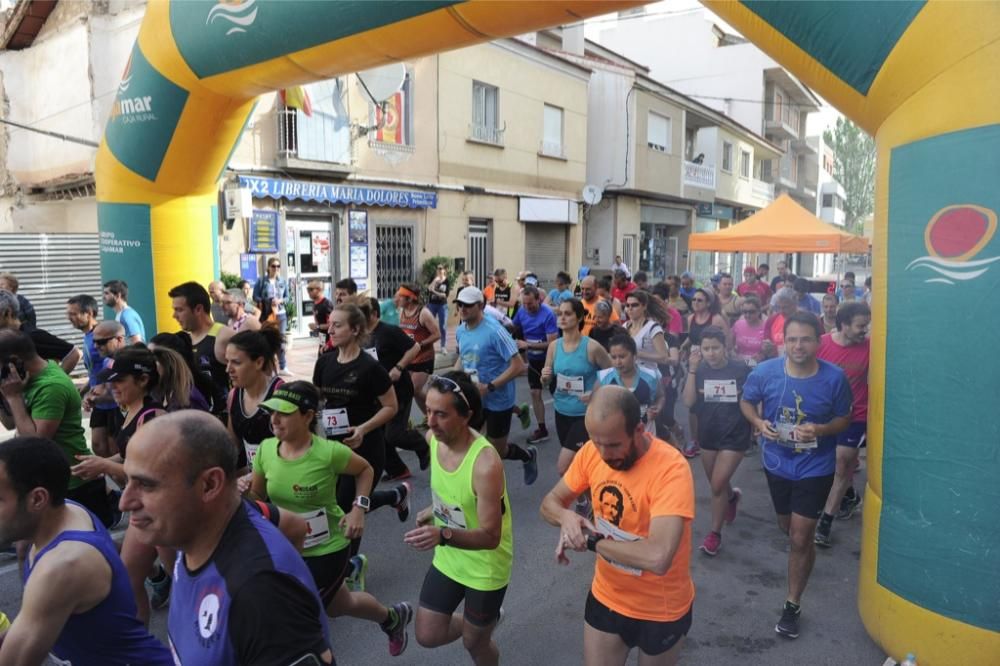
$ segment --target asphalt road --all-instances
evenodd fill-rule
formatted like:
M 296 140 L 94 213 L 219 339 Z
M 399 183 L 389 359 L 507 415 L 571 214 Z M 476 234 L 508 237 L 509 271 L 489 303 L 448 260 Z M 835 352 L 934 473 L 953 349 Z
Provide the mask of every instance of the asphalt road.
M 696 550 L 691 559 L 696 591 L 693 625 L 683 649 L 682 662 L 706 665 L 789 664 L 879 666 L 886 657 L 867 635 L 858 616 L 856 595 L 860 542 L 860 517 L 834 525 L 835 547 L 818 553 L 815 568 L 804 598 L 800 638 L 791 642 L 773 632 L 785 596 L 787 538 L 777 529 L 758 455 L 747 457 L 733 479 L 744 493 L 736 523 L 725 528 L 722 551 L 713 559 Z M 593 554 L 571 553 L 572 563 L 566 567 L 555 565 L 553 554 L 558 530 L 544 523 L 537 512 L 542 498 L 557 480 L 555 465 L 558 449 L 550 404 L 547 409 L 551 439 L 539 446 L 541 474 L 534 486 L 524 486 L 520 463 L 507 463 L 508 487 L 514 519 L 515 565 L 505 604 L 505 620 L 495 633 L 503 664 L 559 666 L 582 663 L 583 606 L 593 571 Z M 416 607 L 422 582 L 432 554 L 414 552 L 403 543 L 402 535 L 413 523 L 402 525 L 390 508 L 370 515 L 362 548 L 369 558 L 368 590 L 386 604 L 406 599 Z M 420 647 L 413 638 L 404 656 L 390 658 L 385 637 L 372 623 L 342 617 L 331 622 L 338 665 L 414 664 L 446 666 L 471 663 L 460 642 L 431 651 Z M 708 530 L 710 513 L 708 484 L 698 458 L 690 461 L 696 482 L 697 510 L 691 542 L 696 549 Z M 21 586 L 13 559 L 0 560 L 0 608 L 13 618 L 20 604 Z M 413 455 L 403 451 L 404 460 L 413 468 L 414 511 L 430 504 L 428 472 L 420 472 Z M 165 638 L 166 610 L 153 612 L 152 631 Z M 523 441 L 526 434 L 515 421 L 511 434 L 514 441 Z M 526 379 L 518 380 L 518 398 L 528 399 Z M 629 663 L 638 663 L 634 651 Z

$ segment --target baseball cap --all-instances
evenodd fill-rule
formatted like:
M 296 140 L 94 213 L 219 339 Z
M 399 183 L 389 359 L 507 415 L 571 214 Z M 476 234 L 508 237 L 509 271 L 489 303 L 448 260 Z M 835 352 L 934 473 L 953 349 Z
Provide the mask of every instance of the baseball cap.
M 283 386 L 274 391 L 271 398 L 259 404 L 265 410 L 288 414 L 294 413 L 301 410 L 306 411 L 311 410 L 316 411 L 318 407 L 315 396 L 307 392 L 293 389 L 286 386 Z
M 538 287 L 538 278 L 533 274 L 529 274 L 525 276 L 524 281 L 526 285 Z
M 744 275 L 751 274 L 756 274 L 756 270 L 752 266 L 748 266 L 744 268 L 743 273 Z
M 484 302 L 483 292 L 478 288 L 474 286 L 469 286 L 460 290 L 454 302 L 468 304 L 470 305 Z
M 130 375 L 138 377 L 144 374 L 149 375 L 157 375 L 155 365 L 124 359 L 113 360 L 111 365 L 100 371 L 97 377 L 99 382 L 104 383 L 114 380 L 126 375 Z

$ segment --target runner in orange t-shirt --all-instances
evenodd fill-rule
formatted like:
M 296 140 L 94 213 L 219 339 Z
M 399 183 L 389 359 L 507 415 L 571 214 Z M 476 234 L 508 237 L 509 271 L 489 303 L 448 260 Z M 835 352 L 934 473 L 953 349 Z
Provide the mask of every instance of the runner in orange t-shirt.
M 680 646 L 691 625 L 694 588 L 690 574 L 691 530 L 695 506 L 693 479 L 688 463 L 675 448 L 643 431 L 639 403 L 630 391 L 616 386 L 604 386 L 593 394 L 586 415 L 586 427 L 592 439 L 579 451 L 564 476 L 542 502 L 541 512 L 545 521 L 562 529 L 556 556 L 559 563 L 568 563 L 566 551 L 594 551 L 597 555 L 594 579 L 585 609 L 584 657 L 587 665 L 625 664 L 631 649 L 638 646 L 642 664 L 649 657 L 657 657 L 656 664 L 673 665 L 679 657 Z M 569 508 L 577 496 L 589 488 L 595 513 L 593 524 Z
M 595 276 L 586 276 L 581 282 L 581 295 L 580 299 L 586 311 L 584 326 L 582 330 L 582 335 L 588 336 L 596 321 L 596 304 L 602 300 L 597 293 L 597 284 Z M 620 321 L 620 317 L 617 312 L 613 309 L 611 315 L 610 322 L 616 322 Z

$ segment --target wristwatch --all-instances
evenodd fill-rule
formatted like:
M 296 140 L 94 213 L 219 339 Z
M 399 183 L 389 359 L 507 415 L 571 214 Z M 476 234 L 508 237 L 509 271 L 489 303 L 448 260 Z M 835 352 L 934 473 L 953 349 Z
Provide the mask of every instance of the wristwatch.
M 586 545 L 587 549 L 593 552 L 596 552 L 596 546 L 599 541 L 606 539 L 604 535 L 597 533 L 592 533 L 587 537 L 587 541 Z
M 488 392 L 492 393 L 493 392 L 497 390 L 497 388 L 492 382 L 488 382 L 487 385 Z
M 443 546 L 449 545 L 453 537 L 453 533 L 452 528 L 444 527 L 439 529 L 439 544 Z
M 361 508 L 367 513 L 370 509 L 370 499 L 368 496 L 360 495 L 354 499 L 353 505 Z
M 401 372 L 405 371 L 405 368 L 398 364 L 397 363 L 394 367 Z

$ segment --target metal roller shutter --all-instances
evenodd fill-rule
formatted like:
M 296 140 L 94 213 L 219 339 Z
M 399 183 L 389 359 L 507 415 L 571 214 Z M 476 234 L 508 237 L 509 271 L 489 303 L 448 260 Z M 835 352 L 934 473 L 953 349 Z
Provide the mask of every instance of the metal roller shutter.
M 0 272 L 10 272 L 18 278 L 20 293 L 31 301 L 35 309 L 38 327 L 78 346 L 82 346 L 82 334 L 70 325 L 65 315 L 67 299 L 74 295 L 87 294 L 93 296 L 101 306 L 102 284 L 100 270 L 99 243 L 98 234 L 0 234 Z
M 555 287 L 555 277 L 558 272 L 567 270 L 567 226 L 554 224 L 526 224 L 526 249 L 524 270 L 533 272 L 539 277 L 539 288 L 547 291 Z

